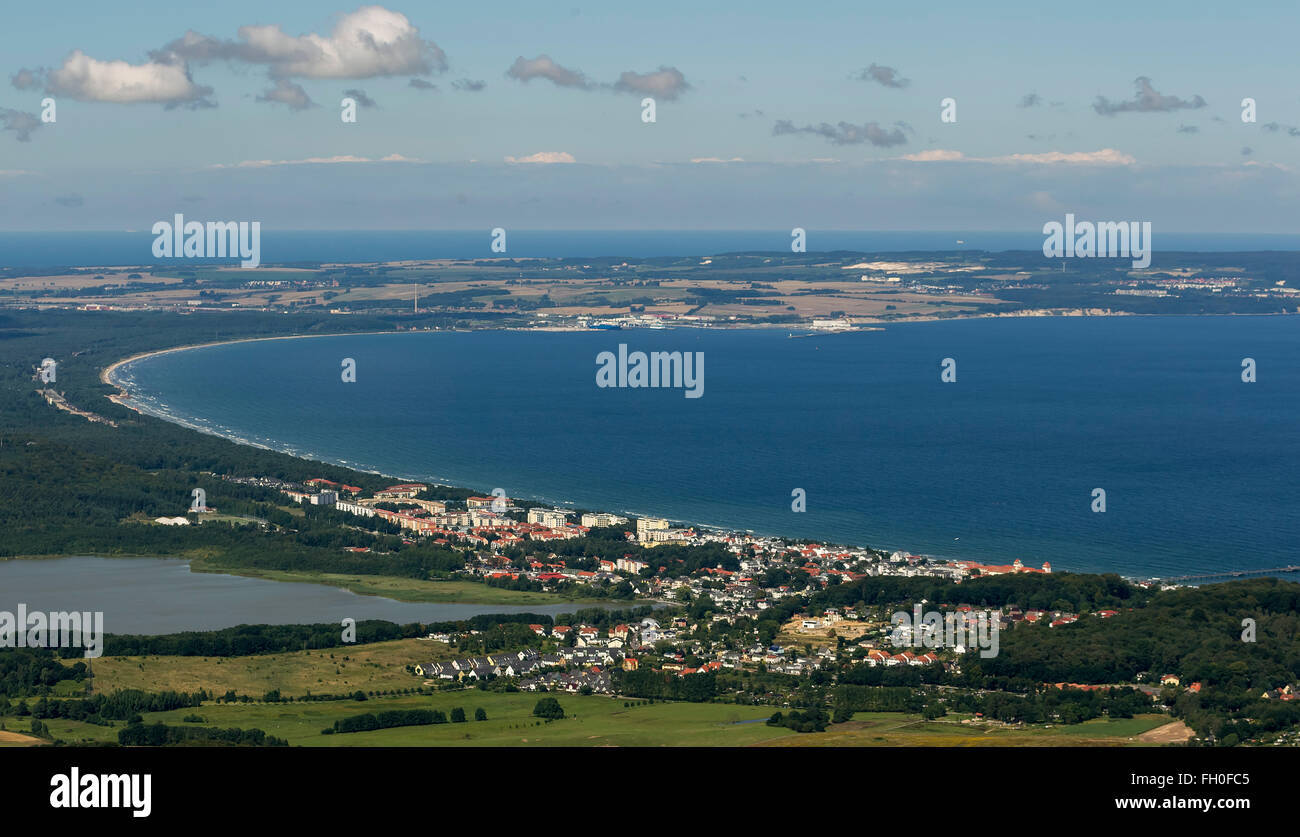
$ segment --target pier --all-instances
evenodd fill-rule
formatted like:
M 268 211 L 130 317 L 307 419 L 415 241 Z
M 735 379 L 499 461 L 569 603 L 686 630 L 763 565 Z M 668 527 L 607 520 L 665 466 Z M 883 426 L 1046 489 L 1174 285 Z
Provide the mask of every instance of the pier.
M 1162 578 L 1155 580 L 1163 584 L 1179 584 L 1205 582 L 1213 580 L 1241 578 L 1273 575 L 1287 573 L 1300 572 L 1300 566 L 1292 565 L 1273 568 L 1233 571 Z

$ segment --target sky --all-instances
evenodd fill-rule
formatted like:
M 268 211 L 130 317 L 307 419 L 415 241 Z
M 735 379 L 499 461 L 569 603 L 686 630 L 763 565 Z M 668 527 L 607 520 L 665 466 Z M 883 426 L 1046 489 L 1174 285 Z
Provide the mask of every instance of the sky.
M 255 220 L 280 229 L 656 229 L 1035 230 L 1068 212 L 1094 220 L 1146 220 L 1158 231 L 1294 233 L 1300 205 L 1300 102 L 1293 39 L 1300 12 L 1295 3 L 1120 2 L 1044 3 L 694 2 L 551 4 L 505 0 L 490 4 L 229 1 L 218 4 L 64 2 L 9 7 L 0 43 L 0 230 L 146 230 L 159 219 Z M 357 102 L 354 123 L 341 119 L 344 98 Z M 1243 121 L 1243 98 L 1255 100 L 1254 121 Z M 642 118 L 646 97 L 655 99 L 655 121 Z

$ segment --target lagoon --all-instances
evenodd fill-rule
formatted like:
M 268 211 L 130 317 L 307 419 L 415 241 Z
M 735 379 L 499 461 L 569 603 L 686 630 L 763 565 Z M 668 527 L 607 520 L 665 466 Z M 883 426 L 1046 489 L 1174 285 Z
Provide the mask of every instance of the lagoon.
M 30 611 L 103 611 L 106 634 L 160 634 L 221 629 L 242 624 L 294 624 L 338 622 L 345 618 L 385 620 L 400 624 L 462 620 L 479 614 L 527 612 L 554 615 L 596 605 L 574 604 L 517 606 L 452 603 L 411 603 L 357 594 L 327 585 L 282 582 L 222 574 L 192 572 L 186 559 L 71 557 L 52 559 L 0 561 L 0 611 L 15 612 L 21 602 Z

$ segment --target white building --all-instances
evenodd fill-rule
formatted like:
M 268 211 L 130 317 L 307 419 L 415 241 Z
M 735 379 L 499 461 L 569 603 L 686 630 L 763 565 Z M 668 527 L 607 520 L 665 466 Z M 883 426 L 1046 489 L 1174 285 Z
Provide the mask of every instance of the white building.
M 334 504 L 336 509 L 358 515 L 364 517 L 374 517 L 376 514 L 376 509 L 371 506 L 359 502 L 339 500 Z
M 619 525 L 626 523 L 628 519 L 616 515 L 604 513 L 588 513 L 581 516 L 581 525 L 588 528 L 603 527 Z
M 665 530 L 669 528 L 669 521 L 665 519 L 643 517 L 637 520 L 637 532 L 640 537 L 647 531 L 661 530 Z
M 529 510 L 527 520 L 529 523 L 538 524 L 551 528 L 559 528 L 564 526 L 567 522 L 567 515 L 564 511 L 556 509 L 548 509 L 534 508 Z

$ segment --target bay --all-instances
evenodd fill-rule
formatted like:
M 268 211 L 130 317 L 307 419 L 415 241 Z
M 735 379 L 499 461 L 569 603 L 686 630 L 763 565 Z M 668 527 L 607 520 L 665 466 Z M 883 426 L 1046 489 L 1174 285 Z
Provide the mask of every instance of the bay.
M 1058 570 L 1168 576 L 1292 565 L 1300 518 L 1294 485 L 1300 393 L 1300 321 L 1293 317 L 1216 317 L 997 318 L 890 325 L 883 331 L 788 339 L 786 331 L 677 329 L 610 332 L 427 332 L 244 342 L 151 356 L 118 369 L 139 407 L 198 429 L 320 460 L 409 479 L 438 481 L 573 507 L 662 516 L 693 523 L 998 563 L 1052 564 Z M 596 356 L 623 343 L 629 350 L 704 352 L 704 397 L 686 399 L 681 389 L 598 388 Z M 940 382 L 940 361 L 957 360 L 957 382 Z M 1257 360 L 1258 382 L 1241 382 L 1244 357 Z M 341 382 L 341 359 L 357 362 L 357 382 Z M 807 492 L 807 512 L 791 511 L 791 491 Z M 1095 488 L 1106 490 L 1106 512 L 1091 511 Z

